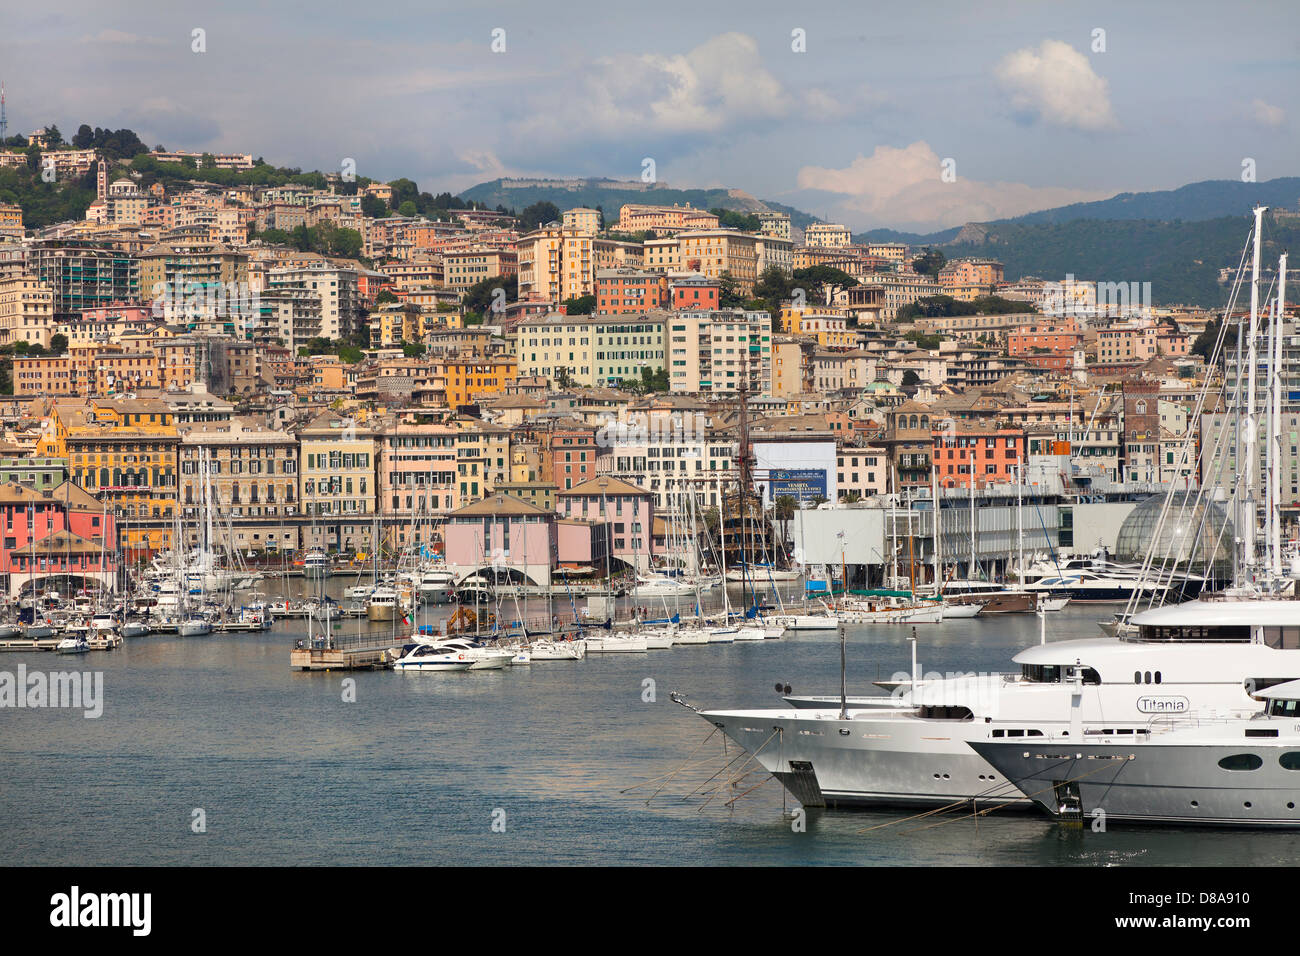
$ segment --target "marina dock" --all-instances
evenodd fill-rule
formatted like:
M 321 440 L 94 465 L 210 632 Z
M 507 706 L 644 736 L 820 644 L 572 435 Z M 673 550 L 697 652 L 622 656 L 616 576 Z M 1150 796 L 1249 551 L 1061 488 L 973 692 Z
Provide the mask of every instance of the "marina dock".
M 376 644 L 328 648 L 306 647 L 291 650 L 290 664 L 292 669 L 306 671 L 354 670 L 371 670 L 388 668 L 389 651 L 396 646 L 390 642 Z

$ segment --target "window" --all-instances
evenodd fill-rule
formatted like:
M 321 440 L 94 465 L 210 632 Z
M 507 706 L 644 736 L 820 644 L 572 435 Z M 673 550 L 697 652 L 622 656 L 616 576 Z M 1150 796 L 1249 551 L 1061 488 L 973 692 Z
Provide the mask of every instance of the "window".
M 1263 763 L 1262 758 L 1252 753 L 1243 753 L 1223 757 L 1217 762 L 1220 768 L 1229 771 L 1253 771 L 1259 769 Z

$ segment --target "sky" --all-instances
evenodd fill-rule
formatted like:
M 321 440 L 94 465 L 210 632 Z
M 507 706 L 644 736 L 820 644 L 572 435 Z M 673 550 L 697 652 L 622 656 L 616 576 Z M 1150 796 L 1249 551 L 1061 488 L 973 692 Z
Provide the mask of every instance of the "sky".
M 658 182 L 680 188 L 730 187 L 853 227 L 927 231 L 1134 191 L 1168 189 L 1207 179 L 1239 179 L 1249 158 L 1260 181 L 1300 174 L 1300 3 L 979 2 L 735 2 L 731 0 L 445 4 L 372 0 L 366 3 L 246 2 L 0 2 L 0 63 L 11 135 L 55 123 L 68 139 L 80 125 L 133 128 L 151 147 L 251 153 L 277 165 L 337 171 L 351 158 L 358 174 L 383 180 L 406 176 L 429 192 L 458 191 L 501 176 L 640 178 L 650 158 Z

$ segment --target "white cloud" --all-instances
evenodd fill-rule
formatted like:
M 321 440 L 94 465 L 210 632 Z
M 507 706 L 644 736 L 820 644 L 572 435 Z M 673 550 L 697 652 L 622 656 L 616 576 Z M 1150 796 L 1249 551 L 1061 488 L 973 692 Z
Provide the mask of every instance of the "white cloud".
M 754 38 L 734 31 L 713 37 L 683 54 L 669 55 L 650 53 L 618 58 L 603 57 L 578 76 L 576 83 L 557 89 L 553 84 L 531 99 L 527 133 L 563 131 L 615 138 L 631 133 L 667 135 L 713 133 L 754 121 L 778 119 L 791 113 L 798 101 L 763 65 Z
M 995 65 L 994 74 L 1009 97 L 1013 109 L 1043 122 L 1090 131 L 1110 128 L 1117 125 L 1110 100 L 1108 81 L 1095 73 L 1087 57 L 1062 41 L 1044 40 L 1037 49 L 1027 48 L 1010 53 Z
M 1261 99 L 1254 99 L 1250 105 L 1251 118 L 1262 125 L 1273 127 L 1281 126 L 1285 120 L 1285 111 L 1281 108 L 1266 102 Z
M 859 155 L 848 167 L 840 169 L 806 166 L 798 171 L 798 188 L 842 195 L 841 208 L 852 215 L 848 217 L 871 227 L 887 224 L 901 228 L 943 228 L 971 221 L 988 221 L 1071 203 L 1105 198 L 1111 194 L 1053 187 L 1036 187 L 1018 183 L 976 181 L 963 177 L 958 163 L 955 182 L 942 181 L 941 157 L 925 142 L 917 141 L 904 148 L 878 146 L 870 156 Z

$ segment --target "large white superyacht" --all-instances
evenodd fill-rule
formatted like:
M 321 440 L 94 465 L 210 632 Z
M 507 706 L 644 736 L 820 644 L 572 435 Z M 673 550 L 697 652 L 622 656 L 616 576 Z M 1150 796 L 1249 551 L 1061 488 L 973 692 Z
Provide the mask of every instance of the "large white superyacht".
M 1172 717 L 1153 721 L 1149 729 L 1137 735 L 1119 736 L 1104 730 L 1089 740 L 1050 738 L 1035 741 L 983 740 L 970 745 L 1050 815 L 1063 820 L 1101 819 L 1149 824 L 1162 824 L 1300 828 L 1300 682 L 1289 682 L 1260 691 L 1268 706 L 1262 711 L 1208 718 Z
M 1147 729 L 1154 718 L 1261 710 L 1258 690 L 1300 677 L 1300 602 L 1275 600 L 1245 601 L 1200 600 L 1135 615 L 1136 637 L 1060 641 L 1032 646 L 1014 656 L 1020 673 L 963 676 L 929 681 L 903 682 L 890 697 L 817 707 L 746 710 L 698 710 L 699 715 L 749 752 L 805 806 L 936 805 L 974 799 L 981 803 L 1027 804 L 1027 798 L 969 745 L 974 741 L 1043 738 L 1086 740 L 1101 733 L 1133 738 Z

